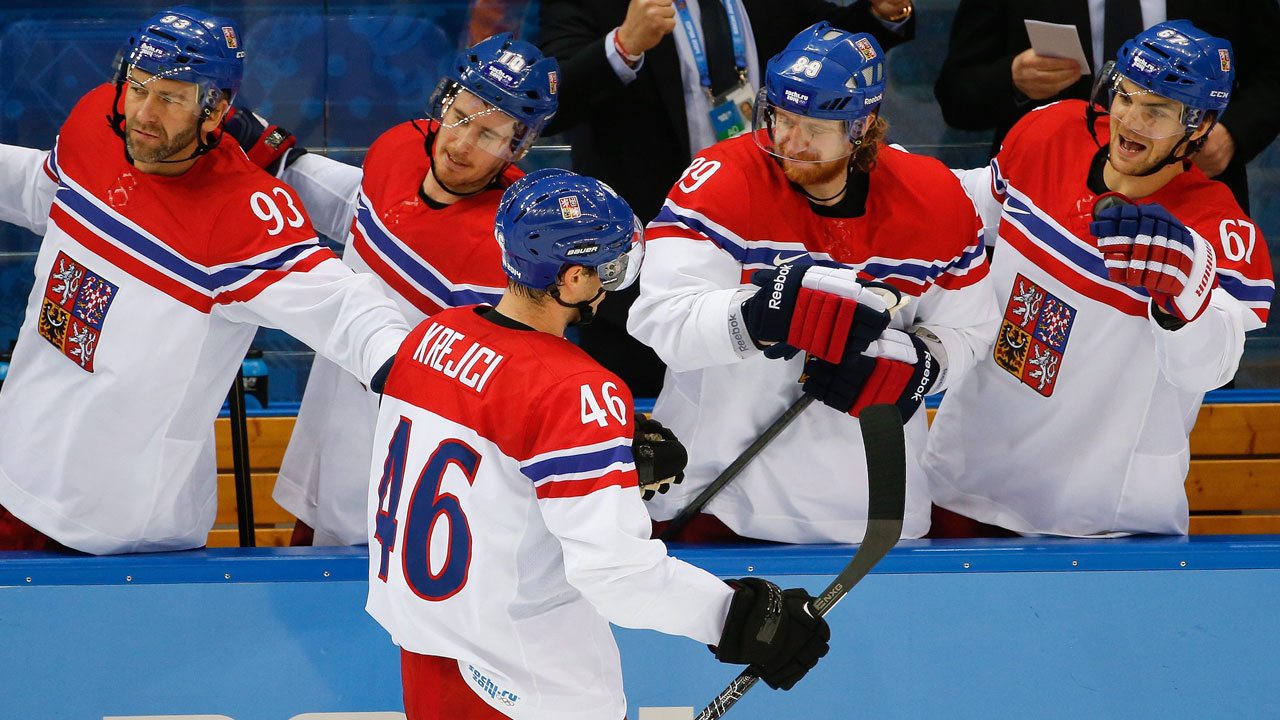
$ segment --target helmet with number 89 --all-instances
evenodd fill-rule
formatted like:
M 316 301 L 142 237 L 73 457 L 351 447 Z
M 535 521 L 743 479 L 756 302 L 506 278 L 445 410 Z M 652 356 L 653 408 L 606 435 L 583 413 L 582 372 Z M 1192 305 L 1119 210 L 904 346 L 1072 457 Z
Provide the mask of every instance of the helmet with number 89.
M 458 55 L 430 98 L 430 115 L 442 125 L 461 133 L 471 132 L 468 138 L 473 145 L 503 160 L 512 161 L 519 159 L 551 120 L 557 110 L 558 64 L 554 58 L 543 56 L 536 46 L 513 38 L 510 33 L 501 33 L 481 41 Z M 454 103 L 464 90 L 484 102 L 485 108 L 477 112 L 463 113 Z M 473 123 L 480 117 L 496 113 L 510 121 L 501 123 Z
M 873 37 L 865 33 L 852 33 L 837 29 L 827 22 L 820 22 L 801 32 L 777 55 L 767 63 L 765 86 L 758 93 L 755 104 L 754 137 L 760 148 L 777 157 L 800 162 L 827 162 L 851 155 L 860 143 L 883 98 L 886 85 L 884 54 Z
M 595 179 L 559 169 L 547 168 L 522 176 L 504 192 L 498 207 L 495 236 L 502 250 L 503 266 L 509 278 L 522 286 L 541 291 L 555 285 L 561 270 L 567 265 L 580 265 L 594 268 L 599 275 L 605 290 L 614 291 L 628 287 L 638 275 L 644 254 L 643 228 L 627 203 L 607 185 Z
M 1154 139 L 1178 136 L 1189 137 L 1212 110 L 1214 121 L 1228 105 L 1234 80 L 1233 50 L 1228 41 L 1205 33 L 1186 20 L 1175 20 L 1158 24 L 1140 33 L 1121 47 L 1115 61 L 1104 66 L 1094 87 L 1092 105 L 1110 113 L 1133 132 Z M 1178 107 L 1170 108 L 1163 105 L 1133 102 L 1140 95 L 1155 95 L 1179 103 Z

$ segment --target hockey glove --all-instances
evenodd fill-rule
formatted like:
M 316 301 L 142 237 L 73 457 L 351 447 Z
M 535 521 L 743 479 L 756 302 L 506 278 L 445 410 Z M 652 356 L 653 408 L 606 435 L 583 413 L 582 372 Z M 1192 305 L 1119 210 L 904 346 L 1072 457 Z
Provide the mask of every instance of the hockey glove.
M 1100 211 L 1089 227 L 1104 257 L 1109 279 L 1114 282 L 1146 290 L 1157 307 L 1185 322 L 1194 321 L 1206 309 L 1211 292 L 1217 283 L 1216 254 L 1211 244 L 1191 231 L 1158 203 L 1113 206 Z
M 837 363 L 847 355 L 860 353 L 889 325 L 888 305 L 881 295 L 870 291 L 859 282 L 855 270 L 786 264 L 774 269 L 756 271 L 750 281 L 761 288 L 742 304 L 747 329 L 756 345 L 762 347 L 770 343 L 784 343 Z
M 873 404 L 890 403 L 898 407 L 904 422 L 910 419 L 925 397 L 941 378 L 941 367 L 919 336 L 891 328 L 865 352 L 836 365 L 811 356 L 805 363 L 803 391 L 836 410 L 858 417 L 863 408 Z
M 296 137 L 287 130 L 277 125 L 272 125 L 264 118 L 249 110 L 232 106 L 228 111 L 228 116 L 224 126 L 224 132 L 234 138 L 252 162 L 274 176 L 278 176 L 279 172 L 307 152 L 304 148 L 296 148 Z
M 634 417 L 635 427 L 632 449 L 643 500 L 651 500 L 656 494 L 668 492 L 671 485 L 680 483 L 684 477 L 684 469 L 688 461 L 687 451 L 672 431 L 657 421 L 637 412 Z
M 830 629 L 824 619 L 815 615 L 809 605 L 813 597 L 800 588 L 783 591 L 775 584 L 757 577 L 726 581 L 735 589 L 719 643 L 712 650 L 721 662 L 733 664 L 747 664 L 773 689 L 790 690 L 829 650 Z

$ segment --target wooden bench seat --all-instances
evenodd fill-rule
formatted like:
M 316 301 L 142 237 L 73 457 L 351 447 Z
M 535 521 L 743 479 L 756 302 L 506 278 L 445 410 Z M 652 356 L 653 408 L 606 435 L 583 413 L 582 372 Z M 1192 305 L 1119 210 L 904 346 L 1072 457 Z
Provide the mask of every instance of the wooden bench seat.
M 1186 484 L 1191 511 L 1191 534 L 1280 534 L 1280 403 L 1213 403 L 1202 406 L 1191 440 L 1192 461 Z M 271 499 L 277 472 L 294 425 L 294 417 L 255 417 L 248 419 L 256 539 L 259 546 L 287 545 L 295 518 Z M 229 436 L 229 421 L 223 417 L 217 421 L 219 484 L 219 506 L 216 524 L 209 538 L 209 547 L 238 545 L 237 522 Z

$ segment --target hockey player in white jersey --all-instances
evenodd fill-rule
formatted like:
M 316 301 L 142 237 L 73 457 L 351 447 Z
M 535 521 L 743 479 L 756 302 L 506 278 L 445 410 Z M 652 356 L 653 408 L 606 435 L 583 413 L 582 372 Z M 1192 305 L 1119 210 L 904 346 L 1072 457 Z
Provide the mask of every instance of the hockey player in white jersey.
M 992 273 L 1004 317 L 991 349 L 968 378 L 948 392 L 934 421 L 925 464 L 938 505 L 974 520 L 1018 532 L 1075 536 L 1107 536 L 1137 533 L 1186 534 L 1190 518 L 1184 484 L 1189 464 L 1188 438 L 1205 392 L 1232 379 L 1242 355 L 1245 332 L 1265 326 L 1274 286 L 1266 242 L 1223 184 L 1208 179 L 1189 161 L 1229 104 L 1236 57 L 1229 43 L 1180 20 L 1157 24 L 1126 43 L 1099 75 L 1092 102 L 1064 101 L 1032 111 L 1014 126 L 989 167 L 963 174 L 994 244 Z M 1128 198 L 1106 209 L 1099 203 L 1118 194 Z
M 721 662 L 757 665 L 769 685 L 789 689 L 826 653 L 830 629 L 806 607 L 811 597 L 803 589 L 782 590 L 758 577 L 726 582 L 667 555 L 661 542 L 649 539 L 649 518 L 637 487 L 630 392 L 623 382 L 562 336 L 567 326 L 588 320 L 606 293 L 633 282 L 644 256 L 643 232 L 627 204 L 599 181 L 552 169 L 527 174 L 504 192 L 495 230 L 509 284 L 497 307 L 475 306 L 443 310 L 413 329 L 386 375 L 370 470 L 368 528 L 370 551 L 368 610 L 401 648 L 405 709 L 410 720 L 507 717 L 525 720 L 621 720 L 626 714 L 619 655 L 608 623 L 684 635 L 711 646 Z
M 5 535 L 8 549 L 62 546 L 97 554 L 194 548 L 204 545 L 217 508 L 213 422 L 258 326 L 281 327 L 367 381 L 409 332 L 402 315 L 371 278 L 355 274 L 320 244 L 294 192 L 252 165 L 235 143 L 220 141 L 223 116 L 240 85 L 244 52 L 235 22 L 180 6 L 153 16 L 132 35 L 113 83 L 91 90 L 71 111 L 52 152 L 0 146 L 0 217 L 44 235 L 35 266 L 35 281 L 0 403 L 0 520 L 18 530 Z
M 659 216 L 649 226 L 649 259 L 627 327 L 656 351 L 670 368 L 653 415 L 688 443 L 691 462 L 682 486 L 649 504 L 655 520 L 667 521 L 701 491 L 805 391 L 826 404 L 810 406 L 713 499 L 680 538 L 712 540 L 740 536 L 788 542 L 860 542 L 866 527 L 866 480 L 857 414 L 870 403 L 895 403 L 907 421 L 908 477 L 904 537 L 921 537 L 930 527 L 930 502 L 919 460 L 925 445 L 926 413 L 916 412 L 925 394 L 941 391 L 972 366 L 996 317 L 977 216 L 955 177 L 937 161 L 881 144 L 886 125 L 878 114 L 885 87 L 884 55 L 870 35 L 846 33 L 823 22 L 804 31 L 767 64 L 766 86 L 757 97 L 755 130 L 702 151 L 672 190 Z M 890 321 L 886 305 L 863 284 L 874 279 L 893 286 L 906 301 Z M 805 316 L 816 290 L 826 290 L 830 312 Z M 817 356 L 807 363 L 796 347 Z
M 297 149 L 283 158 L 281 177 L 300 195 L 321 233 L 345 243 L 343 263 L 376 279 L 413 325 L 444 308 L 481 303 L 496 304 L 506 286 L 498 249 L 491 231 L 501 191 L 524 173 L 511 164 L 525 153 L 557 109 L 557 61 L 543 57 L 536 47 L 504 33 L 488 38 L 458 54 L 428 103 L 430 119 L 405 122 L 390 129 L 373 142 L 361 169 L 317 154 L 298 155 Z M 366 542 L 364 510 L 368 463 L 379 401 L 357 378 L 328 359 L 315 358 L 294 429 L 277 478 L 273 499 L 299 519 L 292 544 L 360 544 Z M 252 115 L 239 113 L 237 138 L 253 157 L 261 157 L 264 165 L 280 157 L 283 144 L 270 151 L 271 129 L 260 125 L 249 131 Z

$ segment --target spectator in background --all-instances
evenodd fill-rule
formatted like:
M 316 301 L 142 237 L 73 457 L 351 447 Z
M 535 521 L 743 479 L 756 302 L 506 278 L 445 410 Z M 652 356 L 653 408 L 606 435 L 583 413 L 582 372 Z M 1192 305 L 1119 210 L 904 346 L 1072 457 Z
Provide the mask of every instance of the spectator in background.
M 601 179 L 616 189 L 646 222 L 656 216 L 667 193 L 695 155 L 718 140 L 709 111 L 724 102 L 750 101 L 759 87 L 762 61 L 779 52 L 801 30 L 823 19 L 848 31 L 870 33 L 886 49 L 913 37 L 915 27 L 910 0 L 859 0 L 846 8 L 818 0 L 729 0 L 727 6 L 716 0 L 594 0 L 542 0 L 539 46 L 562 63 L 564 87 L 559 111 L 547 133 L 569 130 L 574 170 Z M 580 343 L 593 357 L 626 380 L 638 397 L 655 396 L 661 388 L 663 365 L 653 352 L 627 335 L 624 328 L 627 312 L 636 295 L 634 289 L 612 296 L 593 325 L 580 330 Z M 705 50 L 702 64 L 692 49 L 691 38 Z M 736 118 L 739 131 L 749 125 L 750 117 Z
M 947 124 L 962 130 L 996 130 L 991 152 L 994 157 L 1006 133 L 1021 116 L 1038 106 L 1065 99 L 1088 100 L 1098 67 L 1114 56 L 1122 43 L 1143 29 L 1168 19 L 1187 18 L 1204 31 L 1231 42 L 1238 61 L 1237 85 L 1233 93 L 1230 111 L 1221 118 L 1193 160 L 1208 176 L 1226 183 L 1245 212 L 1250 211 L 1245 165 L 1270 144 L 1280 130 L 1280 56 L 1269 48 L 1280 35 L 1280 5 L 1274 0 L 1222 0 L 1214 3 L 1191 0 L 990 0 L 961 0 L 953 23 L 949 49 L 934 90 Z M 1040 57 L 1031 49 L 1024 23 L 1026 19 L 1075 25 L 1085 54 L 1093 61 L 1093 68 L 1079 68 L 1073 60 Z
M 1004 316 L 991 353 L 946 395 L 932 426 L 924 462 L 936 504 L 965 517 L 1021 533 L 1095 537 L 1139 533 L 1186 534 L 1190 518 L 1184 484 L 1189 465 L 1189 435 L 1205 392 L 1233 378 L 1243 351 L 1245 333 L 1265 325 L 1275 285 L 1263 238 L 1224 186 L 1183 160 L 1205 140 L 1229 102 L 1236 59 L 1227 43 L 1181 20 L 1147 29 L 1122 47 L 1115 63 L 1105 65 L 1092 103 L 1072 99 L 1030 112 L 1015 124 L 989 167 L 962 173 L 994 247 L 991 272 Z M 1094 210 L 1120 192 L 1122 205 Z

